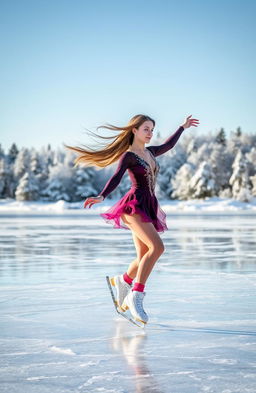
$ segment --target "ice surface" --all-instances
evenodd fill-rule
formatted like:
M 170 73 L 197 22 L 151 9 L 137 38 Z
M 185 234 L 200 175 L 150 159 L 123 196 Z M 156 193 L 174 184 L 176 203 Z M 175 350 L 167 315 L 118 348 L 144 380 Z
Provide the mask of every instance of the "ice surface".
M 0 304 L 0 372 L 1 392 L 18 393 L 102 392 L 107 393 L 197 393 L 201 392 L 232 393 L 256 393 L 256 321 L 255 317 L 256 267 L 256 236 L 255 211 L 245 215 L 238 212 L 209 215 L 201 211 L 190 215 L 186 213 L 168 214 L 168 231 L 161 235 L 165 245 L 165 251 L 157 263 L 146 285 L 145 308 L 149 315 L 149 323 L 143 331 L 118 316 L 115 312 L 104 276 L 123 273 L 136 255 L 130 230 L 112 229 L 91 209 L 88 215 L 78 210 L 66 210 L 59 212 L 22 212 L 1 211 L 0 216 L 1 229 L 0 244 L 0 279 L 1 283 Z

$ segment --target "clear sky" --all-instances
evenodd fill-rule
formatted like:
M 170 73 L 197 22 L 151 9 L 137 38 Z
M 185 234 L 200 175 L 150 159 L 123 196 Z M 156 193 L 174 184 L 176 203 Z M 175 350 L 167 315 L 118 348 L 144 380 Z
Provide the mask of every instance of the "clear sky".
M 141 113 L 147 114 L 156 120 L 156 129 L 164 138 L 174 132 L 189 114 L 200 120 L 200 127 L 192 127 L 185 131 L 192 134 L 214 132 L 223 126 L 227 133 L 240 126 L 244 132 L 255 133 L 256 83 L 256 0 L 216 0 L 174 0 L 136 1 L 89 0 L 0 0 L 0 39 L 1 43 L 0 88 L 0 142 L 5 150 L 14 142 L 20 147 L 39 147 L 50 143 L 53 148 L 62 147 L 63 143 L 76 145 L 89 142 L 84 127 L 95 132 L 97 126 L 106 123 L 125 125 L 133 115 Z M 100 135 L 108 134 L 107 130 L 101 129 Z

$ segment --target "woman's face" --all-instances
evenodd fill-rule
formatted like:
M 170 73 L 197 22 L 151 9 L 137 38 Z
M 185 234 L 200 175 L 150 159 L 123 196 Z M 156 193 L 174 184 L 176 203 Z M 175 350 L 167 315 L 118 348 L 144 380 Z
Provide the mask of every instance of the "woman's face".
M 134 129 L 135 138 L 144 143 L 149 143 L 152 137 L 153 133 L 154 125 L 152 121 L 148 120 L 141 124 L 141 125 L 138 129 L 134 128 L 133 131 Z

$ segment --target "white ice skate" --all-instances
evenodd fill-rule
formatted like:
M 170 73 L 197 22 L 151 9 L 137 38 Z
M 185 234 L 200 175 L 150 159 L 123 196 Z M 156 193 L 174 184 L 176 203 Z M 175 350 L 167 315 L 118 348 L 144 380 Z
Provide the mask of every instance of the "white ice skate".
M 133 287 L 125 281 L 123 277 L 123 275 L 119 275 L 112 277 L 110 280 L 111 285 L 115 287 L 116 289 L 116 295 L 117 307 L 122 311 L 127 311 L 122 308 L 122 304 L 124 300 L 124 299 L 131 289 Z
M 130 310 L 130 311 L 134 319 L 145 324 L 148 322 L 148 316 L 143 308 L 143 300 L 146 293 L 144 292 L 134 291 L 130 291 L 125 298 L 121 306 L 123 310 L 131 309 Z

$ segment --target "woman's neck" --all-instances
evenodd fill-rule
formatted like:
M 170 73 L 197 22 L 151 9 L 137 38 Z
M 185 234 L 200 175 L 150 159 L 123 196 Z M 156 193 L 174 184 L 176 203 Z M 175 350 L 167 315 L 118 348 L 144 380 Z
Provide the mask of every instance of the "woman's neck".
M 130 145 L 129 149 L 132 151 L 136 151 L 137 152 L 142 153 L 146 152 L 146 149 L 144 144 L 134 144 Z

